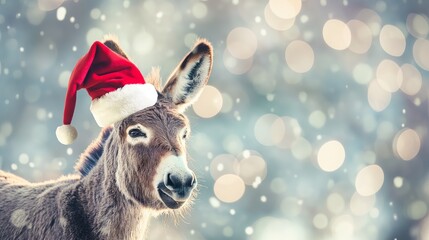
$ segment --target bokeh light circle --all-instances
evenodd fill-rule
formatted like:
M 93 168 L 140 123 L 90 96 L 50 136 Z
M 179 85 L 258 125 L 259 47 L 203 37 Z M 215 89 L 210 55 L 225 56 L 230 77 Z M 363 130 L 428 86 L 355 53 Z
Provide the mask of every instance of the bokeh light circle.
M 234 74 L 239 75 L 243 74 L 247 72 L 251 69 L 253 62 L 253 57 L 251 57 L 247 59 L 238 59 L 232 56 L 229 51 L 226 48 L 223 55 L 223 61 L 224 65 L 228 71 Z
M 375 195 L 365 196 L 363 196 L 355 192 L 352 196 L 350 200 L 350 210 L 354 215 L 358 216 L 362 216 L 370 212 L 370 210 L 374 207 L 376 200 Z
M 422 68 L 428 71 L 429 71 L 429 57 L 428 59 L 429 53 L 429 40 L 421 38 L 420 38 L 416 40 L 413 46 L 413 56 L 417 64 Z
M 38 4 L 39 8 L 40 9 L 44 11 L 49 11 L 53 10 L 57 8 L 63 4 L 64 0 L 38 0 Z
M 300 137 L 302 130 L 300 125 L 297 119 L 287 116 L 285 116 L 275 121 L 283 121 L 283 123 L 285 127 L 285 132 L 283 137 L 281 141 L 277 143 L 278 147 L 286 149 L 291 148 L 291 145 Z
M 354 68 L 352 73 L 353 75 L 354 80 L 358 83 L 364 85 L 368 84 L 373 78 L 374 72 L 373 74 L 373 70 L 371 66 L 365 63 L 358 63 Z
M 341 215 L 336 217 L 332 219 L 331 224 L 330 224 L 333 237 L 332 239 L 353 239 L 353 237 L 355 230 L 355 224 L 351 215 L 345 214 L 346 215 Z
M 428 208 L 425 202 L 421 200 L 417 200 L 412 202 L 408 205 L 407 212 L 408 217 L 413 220 L 419 220 L 426 216 L 428 209 Z
M 134 50 L 138 53 L 142 55 L 148 54 L 152 51 L 155 44 L 155 40 L 153 36 L 153 35 L 146 31 L 142 31 L 142 32 L 136 34 L 133 39 L 132 46 Z
M 379 33 L 381 26 L 381 18 L 376 11 L 375 11 L 371 9 L 365 8 L 361 10 L 360 10 L 356 17 L 356 19 L 360 20 L 366 23 L 370 28 L 373 36 L 377 36 Z
M 202 19 L 206 17 L 207 13 L 207 8 L 206 4 L 205 4 L 201 2 L 196 2 L 192 7 L 192 13 L 196 19 Z
M 420 151 L 421 143 L 420 138 L 416 131 L 412 129 L 407 128 L 402 130 L 396 134 L 393 143 L 393 150 L 402 160 L 406 160 L 406 161 L 414 159 L 419 152 Z
M 308 230 L 301 224 L 297 221 L 291 221 L 285 218 L 281 218 L 266 216 L 257 220 L 254 225 L 254 231 L 253 235 L 248 240 L 283 240 L 287 239 L 298 240 L 304 240 L 311 239 L 309 235 Z
M 342 213 L 345 207 L 345 202 L 344 198 L 341 194 L 337 193 L 332 193 L 327 197 L 326 202 L 326 204 L 329 211 L 335 214 L 339 214 Z
M 86 40 L 89 47 L 90 46 L 96 41 L 103 38 L 104 33 L 101 29 L 97 28 L 92 28 L 87 32 L 86 36 Z
M 238 159 L 231 154 L 220 154 L 213 159 L 210 164 L 210 173 L 213 179 L 215 180 L 222 176 L 226 174 L 238 174 L 239 170 L 239 163 Z
M 380 62 L 376 70 L 376 79 L 380 86 L 382 88 L 386 91 L 392 93 L 397 91 L 400 87 L 402 83 L 403 79 L 403 74 L 401 69 L 394 61 L 387 59 L 385 59 Z
M 310 142 L 306 139 L 302 137 L 298 137 L 295 141 L 292 142 L 291 148 L 291 152 L 294 157 L 299 160 L 302 160 L 307 158 L 311 155 L 312 151 L 312 146 Z
M 257 49 L 257 39 L 255 34 L 250 29 L 243 27 L 237 27 L 230 31 L 227 37 L 227 48 L 233 57 L 240 59 L 247 59 L 253 56 Z
M 312 47 L 307 43 L 303 41 L 299 40 L 293 40 L 287 47 L 285 52 L 285 56 L 286 62 L 290 69 L 298 73 L 304 73 L 310 70 L 314 64 L 314 60 L 315 56 Z
M 408 30 L 410 34 L 417 38 L 424 38 L 428 35 L 429 31 L 429 22 L 428 18 L 424 15 L 417 14 L 413 13 L 411 13 L 407 16 L 406 25 Z
M 266 22 L 269 26 L 275 30 L 280 31 L 284 31 L 289 29 L 293 26 L 295 22 L 295 18 L 291 18 L 287 19 L 281 18 L 275 15 L 272 11 L 268 4 L 266 5 L 264 12 L 264 17 Z
M 389 106 L 391 99 L 391 93 L 386 91 L 381 87 L 377 81 L 372 81 L 369 83 L 368 90 L 368 102 L 370 106 L 373 110 L 378 112 L 382 111 Z
M 287 19 L 293 18 L 297 16 L 301 10 L 302 5 L 301 0 L 269 0 L 268 4 L 271 10 L 274 14 L 280 18 Z
M 336 50 L 343 50 L 349 47 L 351 43 L 351 32 L 347 24 L 337 19 L 332 19 L 325 22 L 325 23 L 323 27 L 323 38 L 327 45 L 332 48 Z
M 285 126 L 283 121 L 279 120 L 278 116 L 274 114 L 265 114 L 258 118 L 256 122 L 254 127 L 254 131 L 255 137 L 259 143 L 266 146 L 270 146 L 274 145 L 278 143 L 283 139 L 285 131 Z
M 264 159 L 262 157 L 254 155 L 242 159 L 239 164 L 239 175 L 246 185 L 252 185 L 258 177 L 260 181 L 261 181 L 265 179 L 267 172 L 266 163 Z
M 318 229 L 324 229 L 328 226 L 329 220 L 327 216 L 325 214 L 319 213 L 320 214 L 316 214 L 313 218 L 313 225 Z
M 422 76 L 420 72 L 414 65 L 409 64 L 405 64 L 401 66 L 402 73 L 403 75 L 403 80 L 400 88 L 402 91 L 408 95 L 414 95 L 418 93 L 421 89 L 422 85 Z
M 370 196 L 375 194 L 380 190 L 383 185 L 384 181 L 384 173 L 381 167 L 377 165 L 370 165 L 361 169 L 358 173 L 355 179 L 355 184 L 356 192 L 359 194 L 363 196 Z
M 213 117 L 219 113 L 222 107 L 223 101 L 222 96 L 218 89 L 210 85 L 206 85 L 208 86 L 205 86 L 199 98 L 192 106 L 195 113 L 199 116 L 203 118 L 209 118 Z
M 58 21 L 62 21 L 64 20 L 67 13 L 67 9 L 64 7 L 59 7 L 57 10 L 56 14 L 57 16 Z
M 245 184 L 243 180 L 238 176 L 233 174 L 225 174 L 217 179 L 214 184 L 214 193 L 217 198 L 221 201 L 226 203 L 230 203 L 238 201 L 244 194 L 245 190 Z
M 345 150 L 343 146 L 339 141 L 335 140 L 331 141 L 329 141 L 323 144 L 320 148 L 318 152 L 317 159 L 319 166 L 323 171 L 330 172 L 334 171 L 341 167 L 344 162 L 345 158 Z
M 427 216 L 423 219 L 424 220 L 420 222 L 419 227 L 419 236 L 421 240 L 425 240 L 429 239 L 429 216 Z
M 325 113 L 319 110 L 318 110 L 311 112 L 308 118 L 308 120 L 311 126 L 315 128 L 322 128 L 325 124 L 326 120 L 326 116 Z
M 383 50 L 387 53 L 392 56 L 396 56 L 396 57 L 400 56 L 404 53 L 406 45 L 406 42 L 405 37 L 401 30 L 397 27 L 392 25 L 387 25 L 383 26 L 380 32 L 379 38 L 380 44 Z
M 359 20 L 350 20 L 347 24 L 351 32 L 351 42 L 349 47 L 350 51 L 351 51 L 358 54 L 363 54 L 367 52 L 371 46 L 372 44 L 372 34 L 371 30 L 367 24 Z

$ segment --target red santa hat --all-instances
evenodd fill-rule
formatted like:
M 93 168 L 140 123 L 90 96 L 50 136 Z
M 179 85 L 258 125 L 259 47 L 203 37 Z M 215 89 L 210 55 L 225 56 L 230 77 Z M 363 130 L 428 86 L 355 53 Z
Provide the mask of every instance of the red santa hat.
M 127 59 L 116 53 L 111 50 L 101 42 L 95 42 L 91 47 L 88 53 L 81 58 L 77 63 L 72 73 L 70 78 L 66 95 L 63 119 L 63 125 L 58 127 L 56 131 L 56 136 L 61 143 L 67 145 L 72 143 L 77 138 L 77 131 L 71 124 L 72 119 L 76 103 L 76 97 L 77 91 L 84 88 L 92 98 L 90 110 L 97 123 L 100 127 L 104 127 L 119 121 L 142 109 L 152 106 L 156 103 L 158 94 L 154 86 L 145 82 L 144 78 L 136 66 Z

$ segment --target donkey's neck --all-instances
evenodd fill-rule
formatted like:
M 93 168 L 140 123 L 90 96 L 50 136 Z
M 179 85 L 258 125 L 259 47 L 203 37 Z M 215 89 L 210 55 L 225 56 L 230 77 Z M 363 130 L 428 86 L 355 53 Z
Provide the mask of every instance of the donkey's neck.
M 105 150 L 101 158 L 89 174 L 82 179 L 82 183 L 84 191 L 85 199 L 87 202 L 87 209 L 90 214 L 94 229 L 98 232 L 101 238 L 110 239 L 143 239 L 148 226 L 149 220 L 153 214 L 153 211 L 142 206 L 131 200 L 120 191 L 115 177 L 118 159 L 118 145 L 112 136 L 106 141 Z

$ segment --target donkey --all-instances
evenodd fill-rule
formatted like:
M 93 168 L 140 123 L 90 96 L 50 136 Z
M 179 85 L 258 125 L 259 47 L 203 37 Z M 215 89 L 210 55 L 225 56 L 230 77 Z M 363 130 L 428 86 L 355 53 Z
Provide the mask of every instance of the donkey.
M 194 198 L 197 181 L 195 174 L 189 168 L 187 163 L 186 142 L 190 135 L 189 121 L 183 113 L 198 97 L 209 78 L 212 67 L 212 45 L 203 39 L 197 41 L 192 51 L 187 54 L 170 76 L 163 88 L 161 88 L 159 70 L 154 68 L 146 81 L 157 87 L 158 99 L 155 105 L 139 111 L 103 130 L 98 138 L 82 156 L 76 168 L 81 174 L 69 175 L 56 180 L 39 183 L 32 183 L 12 174 L 0 171 L 0 239 L 44 239 L 48 240 L 69 239 L 144 239 L 150 218 L 163 213 L 180 214 L 189 207 Z M 108 39 L 103 43 L 113 51 L 127 58 L 116 41 Z

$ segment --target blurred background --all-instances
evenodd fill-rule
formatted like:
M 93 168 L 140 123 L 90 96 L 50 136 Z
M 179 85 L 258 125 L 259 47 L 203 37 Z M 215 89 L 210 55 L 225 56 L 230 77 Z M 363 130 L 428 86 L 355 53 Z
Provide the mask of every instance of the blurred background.
M 97 0 L 0 0 L 0 168 L 33 181 L 42 181 L 73 173 L 75 161 L 100 131 L 89 111 L 90 99 L 85 91 L 79 93 L 73 124 L 79 132 L 78 140 L 71 146 L 62 146 L 55 138 L 55 128 L 61 124 L 64 98 L 69 76 L 77 60 L 86 53 L 93 42 L 110 33 L 118 36 L 122 46 L 145 76 L 153 66 L 160 66 L 163 79 L 167 78 L 198 37 L 204 37 L 213 43 L 215 50 L 214 67 L 211 78 L 200 99 L 187 113 L 192 124 L 193 133 L 188 147 L 192 166 L 199 175 L 200 194 L 192 210 L 176 224 L 166 216 L 152 221 L 148 239 L 241 239 L 262 240 L 293 239 L 299 240 L 324 239 L 385 240 L 429 239 L 429 216 L 428 140 L 429 2 L 424 0 L 383 1 L 363 0 L 278 0 L 262 1 L 240 0 L 173 1 L 161 0 L 134 1 L 128 0 L 105 1 Z

